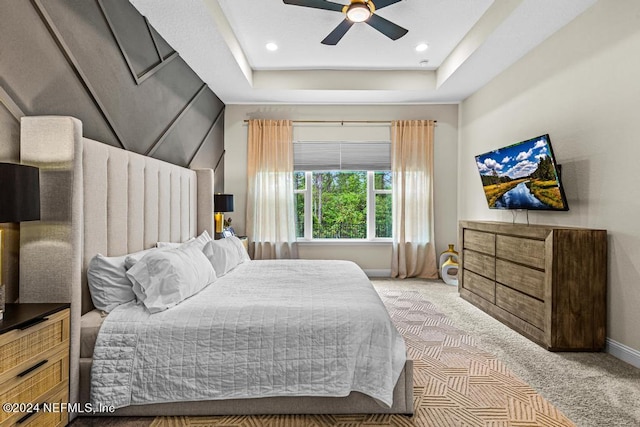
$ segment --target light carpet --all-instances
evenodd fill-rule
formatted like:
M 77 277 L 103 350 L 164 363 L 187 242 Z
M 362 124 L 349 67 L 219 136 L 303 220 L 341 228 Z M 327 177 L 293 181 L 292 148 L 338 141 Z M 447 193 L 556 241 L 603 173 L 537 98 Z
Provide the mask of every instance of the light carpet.
M 479 347 L 495 355 L 517 376 L 530 385 L 580 427 L 640 427 L 640 370 L 604 352 L 549 352 L 460 298 L 456 287 L 445 285 L 442 281 L 377 279 L 372 281 L 378 290 L 409 290 L 418 292 L 433 304 L 458 327 L 475 338 Z
M 435 426 L 439 427 L 458 426 L 514 427 L 535 426 L 575 426 L 572 422 L 531 387 L 511 373 L 501 361 L 492 354 L 479 348 L 474 337 L 459 329 L 417 290 L 405 290 L 386 282 L 376 282 L 377 288 L 396 326 L 405 339 L 409 357 L 414 360 L 414 417 L 407 417 L 402 415 L 306 416 L 236 416 L 204 417 L 158 417 L 152 422 L 153 427 L 176 426 L 272 426 L 276 427 L 303 426 L 339 426 L 343 427 L 360 426 Z

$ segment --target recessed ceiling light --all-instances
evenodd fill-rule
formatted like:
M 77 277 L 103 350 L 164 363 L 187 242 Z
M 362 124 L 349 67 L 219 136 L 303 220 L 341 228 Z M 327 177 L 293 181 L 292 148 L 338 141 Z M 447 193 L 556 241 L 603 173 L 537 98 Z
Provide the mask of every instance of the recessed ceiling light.
M 428 47 L 429 46 L 425 43 L 420 43 L 422 44 L 417 45 L 415 49 L 416 51 L 421 52 L 425 51 Z
M 419 62 L 419 64 L 421 67 L 425 67 L 428 66 L 429 61 L 427 60 L 423 60 Z
M 270 42 L 265 45 L 266 49 L 270 51 L 276 51 L 278 49 L 278 45 L 276 43 Z

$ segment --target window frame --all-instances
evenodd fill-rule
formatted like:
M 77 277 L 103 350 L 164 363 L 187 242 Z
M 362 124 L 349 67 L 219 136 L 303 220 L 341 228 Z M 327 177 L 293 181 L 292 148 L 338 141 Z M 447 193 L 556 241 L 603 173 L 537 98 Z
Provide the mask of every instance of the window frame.
M 375 173 L 380 171 L 367 171 L 367 205 L 366 209 L 367 221 L 367 237 L 363 239 L 359 239 L 339 238 L 335 239 L 321 238 L 313 238 L 313 231 L 312 208 L 312 188 L 309 184 L 312 180 L 313 173 L 322 173 L 328 171 L 294 171 L 294 173 L 304 173 L 304 188 L 300 189 L 294 188 L 294 199 L 299 194 L 304 194 L 304 235 L 301 237 L 297 237 L 297 242 L 306 243 L 338 243 L 342 244 L 355 243 L 391 243 L 394 237 L 376 237 L 376 206 L 375 202 L 377 194 L 392 194 L 393 189 L 375 189 Z M 346 173 L 350 172 L 365 172 L 363 171 L 341 171 L 331 171 L 334 172 Z M 393 186 L 393 180 L 391 185 Z
M 368 210 L 367 221 L 368 228 L 367 232 L 368 240 L 378 240 L 393 241 L 393 216 L 392 219 L 392 237 L 376 237 L 376 195 L 381 194 L 389 194 L 393 198 L 392 194 L 393 184 L 393 176 L 391 180 L 391 189 L 375 189 L 375 173 L 380 171 L 367 171 L 368 175 L 368 193 L 367 206 Z M 372 221 L 368 220 L 372 217 Z

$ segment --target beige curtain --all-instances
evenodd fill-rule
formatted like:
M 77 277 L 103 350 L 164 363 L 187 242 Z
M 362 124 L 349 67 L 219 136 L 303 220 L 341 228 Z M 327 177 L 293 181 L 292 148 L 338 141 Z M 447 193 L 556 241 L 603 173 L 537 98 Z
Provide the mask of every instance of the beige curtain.
M 252 259 L 266 259 L 297 258 L 295 204 L 294 206 L 292 121 L 260 120 L 250 120 L 248 132 L 248 193 L 246 217 L 247 231 Z
M 434 244 L 433 183 L 433 139 L 435 122 L 428 120 L 392 121 L 392 163 L 393 185 L 393 242 L 392 277 L 403 277 L 438 278 Z

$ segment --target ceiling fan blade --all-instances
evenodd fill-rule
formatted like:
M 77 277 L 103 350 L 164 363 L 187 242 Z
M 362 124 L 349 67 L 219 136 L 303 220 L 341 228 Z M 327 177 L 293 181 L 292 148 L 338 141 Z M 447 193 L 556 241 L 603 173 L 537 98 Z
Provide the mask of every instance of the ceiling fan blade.
M 314 8 L 335 11 L 342 12 L 344 5 L 323 0 L 282 0 L 286 4 Z
M 373 2 L 375 6 L 376 10 L 381 9 L 383 8 L 399 2 L 403 0 L 375 0 Z
M 402 27 L 375 14 L 373 14 L 365 22 L 391 39 L 396 40 L 400 38 L 406 34 L 408 30 Z
M 348 19 L 344 19 L 321 43 L 327 45 L 336 45 L 351 27 L 354 23 Z

